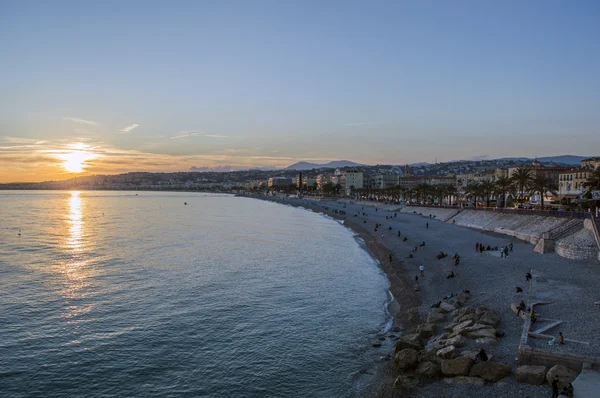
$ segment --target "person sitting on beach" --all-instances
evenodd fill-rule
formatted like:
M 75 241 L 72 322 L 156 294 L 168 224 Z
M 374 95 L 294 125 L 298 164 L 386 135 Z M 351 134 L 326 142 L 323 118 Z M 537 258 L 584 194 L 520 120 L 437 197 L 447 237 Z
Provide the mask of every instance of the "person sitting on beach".
M 415 291 L 420 291 L 420 286 L 417 282 L 415 285 Z
M 411 253 L 406 257 L 409 258 L 413 258 L 414 257 L 412 253 Z
M 414 252 L 416 252 L 418 250 L 417 246 L 414 246 L 413 251 Z
M 439 308 L 442 302 L 440 299 L 439 301 L 431 305 L 431 308 Z
M 523 289 L 522 288 L 517 286 L 516 289 L 516 293 L 522 293 L 523 291 Z
M 452 270 L 451 273 L 445 278 L 450 279 L 455 277 L 455 275 L 453 271 Z
M 425 242 L 423 240 L 422 243 L 420 245 L 421 247 L 425 246 Z
M 409 239 L 405 236 L 403 240 L 403 241 L 407 241 Z
M 460 257 L 457 256 L 454 261 L 454 265 L 457 266 L 458 266 L 460 261 Z
M 388 229 L 389 230 L 391 231 L 392 229 L 391 225 Z
M 487 251 L 491 251 L 491 247 L 489 244 L 486 248 Z
M 537 319 L 537 314 L 532 310 L 531 309 L 530 314 L 531 323 L 535 323 Z
M 573 397 L 574 395 L 574 388 L 571 382 L 567 386 L 563 387 L 563 389 L 560 394 L 561 395 L 568 397 Z
M 530 272 L 527 272 L 526 275 L 526 281 L 529 282 L 532 278 L 532 276 Z
M 487 354 L 483 348 L 480 348 L 480 350 L 476 356 L 475 359 L 475 363 L 482 362 L 484 362 L 488 360 L 488 358 Z
M 520 316 L 520 312 L 525 312 L 526 306 L 523 300 L 521 300 L 518 307 L 517 308 L 517 317 Z

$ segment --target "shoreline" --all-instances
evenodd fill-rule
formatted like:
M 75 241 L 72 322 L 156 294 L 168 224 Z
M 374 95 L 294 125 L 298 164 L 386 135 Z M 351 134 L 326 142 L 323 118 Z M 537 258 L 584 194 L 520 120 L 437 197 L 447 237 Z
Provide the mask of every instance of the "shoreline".
M 389 360 L 373 364 L 375 373 L 360 396 L 387 397 L 453 397 L 457 396 L 510 398 L 517 396 L 536 398 L 550 395 L 550 386 L 519 383 L 514 374 L 520 365 L 517 352 L 521 342 L 523 321 L 509 308 L 525 298 L 514 286 L 524 286 L 526 273 L 534 269 L 542 295 L 549 295 L 562 305 L 544 306 L 535 310 L 542 318 L 562 319 L 564 323 L 550 334 L 558 334 L 559 329 L 574 340 L 574 344 L 548 346 L 545 340 L 529 339 L 528 345 L 551 352 L 576 354 L 584 350 L 598 356 L 600 348 L 592 331 L 600 324 L 600 315 L 589 297 L 597 297 L 597 285 L 600 281 L 595 265 L 585 261 L 570 260 L 554 254 L 541 254 L 534 252 L 531 244 L 513 237 L 488 231 L 459 226 L 429 217 L 425 214 L 400 213 L 401 207 L 370 202 L 351 203 L 337 199 L 321 200 L 240 195 L 302 208 L 339 220 L 362 239 L 370 256 L 377 260 L 389 283 L 389 290 L 395 299 L 389 309 L 393 319 L 391 333 L 379 334 L 386 339 L 377 350 Z M 403 374 L 393 361 L 394 347 L 390 345 L 399 334 L 408 336 L 432 314 L 431 304 L 465 291 L 470 290 L 464 307 L 483 308 L 497 316 L 500 336 L 488 342 L 476 342 L 473 336 L 457 347 L 456 355 L 466 355 L 484 344 L 486 351 L 494 357 L 493 362 L 510 368 L 511 372 L 499 382 L 488 382 L 478 377 L 460 378 L 411 376 L 416 384 L 410 387 L 394 388 L 396 377 Z M 501 247 L 513 243 L 514 249 L 507 258 L 501 257 L 498 252 L 473 250 L 476 242 Z M 452 253 L 460 254 L 460 265 L 454 265 Z M 415 291 L 414 276 L 419 276 L 420 291 Z M 438 324 L 438 328 L 452 328 L 451 315 L 449 323 Z M 439 329 L 432 340 L 443 338 L 444 330 Z M 450 254 L 447 258 L 437 259 L 439 251 Z M 420 263 L 425 267 L 424 275 L 418 275 Z M 579 327 L 581 319 L 586 319 L 586 328 Z M 456 275 L 452 278 L 447 278 L 451 272 Z
M 368 231 L 361 225 L 329 209 L 320 208 L 317 201 L 287 198 L 284 200 L 270 197 L 240 196 L 248 198 L 263 200 L 283 205 L 288 205 L 301 208 L 319 214 L 323 214 L 335 220 L 343 221 L 342 226 L 350 230 L 364 242 L 364 248 L 385 275 L 389 283 L 388 293 L 393 297 L 387 305 L 387 310 L 390 314 L 392 323 L 389 329 L 380 331 L 378 335 L 385 336 L 394 335 L 408 329 L 414 328 L 423 321 L 419 314 L 419 309 L 422 305 L 422 299 L 414 290 L 413 280 L 408 276 L 408 270 L 404 268 L 404 262 L 395 260 L 391 265 L 389 261 L 389 254 L 396 258 L 395 253 L 383 243 L 379 241 L 374 233 Z M 375 375 L 370 385 L 366 389 L 370 396 L 383 397 L 393 396 L 398 393 L 393 391 L 393 384 L 396 376 L 397 376 L 393 360 L 388 360 L 375 363 Z M 413 396 L 404 391 L 402 397 Z M 382 356 L 388 353 L 382 350 Z M 374 208 L 371 204 L 366 206 Z M 329 201 L 324 203 L 330 205 Z

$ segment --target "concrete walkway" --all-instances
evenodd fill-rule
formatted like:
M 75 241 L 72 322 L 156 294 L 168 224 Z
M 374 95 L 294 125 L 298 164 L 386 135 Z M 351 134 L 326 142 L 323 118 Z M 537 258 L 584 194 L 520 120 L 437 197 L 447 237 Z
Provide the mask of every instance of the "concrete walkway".
M 596 398 L 600 397 L 600 372 L 590 369 L 585 369 L 585 367 L 577 378 L 573 383 L 574 391 L 574 397 L 579 398 Z

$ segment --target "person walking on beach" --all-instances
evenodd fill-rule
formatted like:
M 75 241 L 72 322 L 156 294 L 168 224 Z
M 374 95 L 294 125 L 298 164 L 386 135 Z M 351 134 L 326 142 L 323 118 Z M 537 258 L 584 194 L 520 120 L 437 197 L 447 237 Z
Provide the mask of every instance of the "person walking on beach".
M 500 252 L 501 250 L 501 258 L 505 257 L 504 256 L 504 249 L 506 248 L 502 247 L 501 246 Z
M 430 224 L 426 223 L 426 229 L 428 229 L 428 225 Z
M 393 255 L 389 254 L 389 260 L 391 264 L 392 262 L 392 256 Z
M 475 245 L 475 250 L 476 252 L 479 251 L 479 245 L 478 241 Z
M 513 250 L 513 244 L 512 241 L 509 245 L 509 249 L 511 253 Z
M 559 344 L 562 345 L 564 344 L 564 337 L 562 333 L 563 332 L 559 332 Z
M 421 277 L 425 276 L 424 275 L 424 267 L 422 263 L 419 267 L 419 269 Z

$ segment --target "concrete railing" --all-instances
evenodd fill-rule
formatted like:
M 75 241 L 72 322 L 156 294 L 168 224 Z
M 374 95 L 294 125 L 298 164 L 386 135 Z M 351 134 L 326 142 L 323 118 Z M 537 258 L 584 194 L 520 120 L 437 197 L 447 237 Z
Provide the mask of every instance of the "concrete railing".
M 600 236 L 598 226 L 598 224 L 600 220 L 596 219 L 592 214 L 591 219 L 591 221 L 593 233 L 599 250 L 600 250 Z

